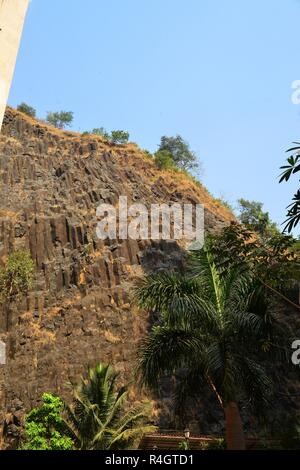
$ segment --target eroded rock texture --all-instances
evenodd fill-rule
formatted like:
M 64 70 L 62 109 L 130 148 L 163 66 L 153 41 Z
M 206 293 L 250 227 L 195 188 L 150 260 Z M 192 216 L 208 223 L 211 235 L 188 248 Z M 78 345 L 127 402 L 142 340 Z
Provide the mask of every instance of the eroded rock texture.
M 0 314 L 0 339 L 6 342 L 8 350 L 6 367 L 0 366 L 0 390 L 1 428 L 5 420 L 6 435 L 16 435 L 25 412 L 38 403 L 44 391 L 57 392 L 67 399 L 69 393 L 68 382 L 78 379 L 87 364 L 93 365 L 99 361 L 109 362 L 119 371 L 123 380 L 130 380 L 135 363 L 136 345 L 147 330 L 149 320 L 146 315 L 137 311 L 130 301 L 130 290 L 137 276 L 156 267 L 181 266 L 184 257 L 181 248 L 174 243 L 138 241 L 99 241 L 96 236 L 96 208 L 102 202 L 117 204 L 119 195 L 127 195 L 130 202 L 200 202 L 206 205 L 205 223 L 208 230 L 214 229 L 230 222 L 232 215 L 212 200 L 207 191 L 181 175 L 162 173 L 133 144 L 126 146 L 108 145 L 99 138 L 54 130 L 8 108 L 0 138 L 0 259 L 2 264 L 11 251 L 24 247 L 30 250 L 36 265 L 36 272 L 33 291 L 19 304 L 13 305 L 8 319 L 5 310 Z

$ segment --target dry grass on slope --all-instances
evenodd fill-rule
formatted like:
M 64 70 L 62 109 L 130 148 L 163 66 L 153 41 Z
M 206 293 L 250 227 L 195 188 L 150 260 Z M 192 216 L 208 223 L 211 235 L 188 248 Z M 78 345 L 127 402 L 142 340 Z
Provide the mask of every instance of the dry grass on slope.
M 78 132 L 70 131 L 56 128 L 43 121 L 35 119 L 8 106 L 7 111 L 13 118 L 17 118 L 25 122 L 34 128 L 42 129 L 48 134 L 55 136 L 58 146 L 60 140 L 65 141 L 76 142 L 85 146 L 92 142 L 97 144 L 97 153 L 100 151 L 106 151 L 118 157 L 121 165 L 125 154 L 127 158 L 124 164 L 128 165 L 136 172 L 146 177 L 150 184 L 155 184 L 161 180 L 169 195 L 178 191 L 183 195 L 185 199 L 195 200 L 205 205 L 207 209 L 218 216 L 225 221 L 236 220 L 234 214 L 218 200 L 215 199 L 204 186 L 190 175 L 178 170 L 162 170 L 156 167 L 154 161 L 141 150 L 137 144 L 131 142 L 125 145 L 112 144 L 100 136 L 90 134 L 84 135 Z

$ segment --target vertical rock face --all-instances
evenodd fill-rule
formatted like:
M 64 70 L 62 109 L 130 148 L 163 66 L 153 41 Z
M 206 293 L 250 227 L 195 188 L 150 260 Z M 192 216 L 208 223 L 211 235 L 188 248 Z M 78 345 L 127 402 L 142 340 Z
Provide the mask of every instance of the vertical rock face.
M 198 202 L 206 204 L 205 221 L 208 230 L 220 227 L 234 219 L 226 209 L 214 204 L 207 191 L 179 174 L 160 172 L 153 164 L 135 145 L 119 146 L 110 145 L 98 138 L 86 137 L 49 128 L 9 108 L 6 113 L 0 138 L 0 259 L 2 264 L 11 251 L 21 248 L 28 248 L 36 265 L 36 270 L 33 290 L 21 303 L 12 306 L 7 331 L 6 312 L 0 311 L 0 339 L 7 344 L 7 364 L 0 367 L 0 400 L 2 425 L 6 418 L 5 430 L 13 436 L 26 411 L 37 404 L 44 391 L 57 392 L 67 399 L 69 393 L 68 382 L 77 380 L 87 364 L 93 365 L 99 361 L 110 362 L 119 372 L 123 380 L 130 379 L 135 363 L 136 346 L 150 324 L 147 315 L 137 311 L 130 301 L 130 290 L 138 276 L 155 267 L 181 266 L 184 259 L 183 250 L 174 242 L 135 240 L 98 240 L 96 236 L 96 208 L 102 202 L 116 205 L 120 195 L 127 195 L 129 202 L 141 202 L 145 204 L 168 202 Z

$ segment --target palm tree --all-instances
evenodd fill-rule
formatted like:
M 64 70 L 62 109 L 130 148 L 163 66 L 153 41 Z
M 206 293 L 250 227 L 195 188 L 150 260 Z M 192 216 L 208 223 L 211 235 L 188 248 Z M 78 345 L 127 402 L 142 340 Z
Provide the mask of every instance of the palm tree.
M 111 367 L 107 365 L 99 364 L 94 368 L 89 368 L 87 372 L 87 377 L 81 377 L 80 384 L 73 389 L 74 398 L 72 407 L 66 406 L 66 415 L 65 424 L 67 428 L 67 433 L 74 441 L 76 448 L 83 450 L 115 450 L 124 449 L 130 447 L 136 439 L 141 438 L 144 433 L 153 431 L 156 427 L 144 424 L 151 414 L 151 408 L 149 403 L 143 402 L 131 407 L 126 406 L 126 402 L 128 395 L 127 387 L 122 387 L 116 390 L 116 381 L 118 374 L 114 373 Z
M 266 309 L 261 293 L 254 289 L 255 282 L 247 272 L 233 268 L 224 273 L 218 270 L 209 249 L 205 248 L 193 255 L 190 273 L 183 274 L 168 272 L 147 275 L 136 288 L 135 293 L 139 307 L 152 312 L 160 312 L 160 323 L 152 328 L 150 336 L 144 339 L 140 348 L 138 370 L 142 384 L 152 388 L 157 387 L 159 379 L 166 373 L 185 372 L 180 384 L 185 394 L 189 391 L 200 392 L 203 379 L 209 386 L 224 410 L 227 445 L 229 449 L 245 449 L 245 440 L 239 406 L 240 398 L 248 398 L 250 402 L 262 405 L 271 397 L 272 383 L 263 365 L 269 355 L 277 353 L 278 357 L 285 357 L 285 349 L 281 347 L 285 329 Z

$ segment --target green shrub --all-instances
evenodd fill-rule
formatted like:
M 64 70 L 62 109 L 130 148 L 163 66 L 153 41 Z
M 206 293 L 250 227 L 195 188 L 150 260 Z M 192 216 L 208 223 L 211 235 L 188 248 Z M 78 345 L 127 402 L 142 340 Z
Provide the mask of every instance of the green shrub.
M 156 166 L 160 169 L 175 169 L 175 165 L 172 156 L 169 152 L 165 150 L 161 150 L 161 151 L 156 152 L 154 156 Z
M 73 390 L 73 403 L 65 408 L 67 418 L 65 422 L 68 427 L 68 435 L 72 436 L 75 446 L 79 450 L 115 450 L 130 449 L 146 433 L 151 433 L 157 431 L 154 426 L 147 424 L 151 418 L 152 406 L 150 402 L 130 403 L 128 396 L 129 391 L 126 386 L 117 386 L 118 374 L 114 372 L 111 366 L 99 364 L 94 368 L 88 368 L 87 373 L 82 377 L 80 382 Z
M 68 127 L 72 124 L 74 116 L 73 112 L 69 111 L 62 111 L 58 112 L 48 112 L 47 114 L 46 121 L 50 124 L 57 128 L 62 129 L 63 129 L 68 126 Z
M 152 154 L 147 150 L 143 150 L 144 156 L 150 159 L 153 159 L 153 154 Z
M 112 143 L 117 144 L 127 144 L 129 140 L 129 133 L 125 131 L 119 130 L 115 130 L 117 131 L 112 131 L 111 134 L 110 139 Z
M 161 136 L 161 142 L 159 147 L 159 151 L 165 151 L 169 152 L 175 165 L 180 169 L 187 170 L 191 170 L 199 167 L 199 163 L 196 154 L 190 148 L 189 144 L 179 135 L 174 137 Z
M 231 204 L 222 197 L 218 198 L 216 198 L 215 201 L 226 208 L 232 212 L 234 212 L 234 210 Z
M 17 110 L 33 118 L 37 117 L 36 116 L 36 110 L 34 108 L 27 104 L 23 102 L 22 103 L 18 105 Z
M 226 450 L 226 442 L 224 438 L 219 438 L 207 443 L 202 444 L 202 450 Z
M 105 128 L 101 127 L 99 128 L 94 128 L 91 132 L 91 134 L 96 135 L 102 137 L 107 140 L 110 140 L 110 135 L 106 130 Z
M 5 267 L 0 269 L 0 303 L 6 316 L 6 327 L 9 328 L 11 313 L 11 309 L 12 303 L 28 293 L 31 288 L 33 279 L 34 269 L 34 264 L 29 251 L 25 250 L 20 250 L 10 254 Z

